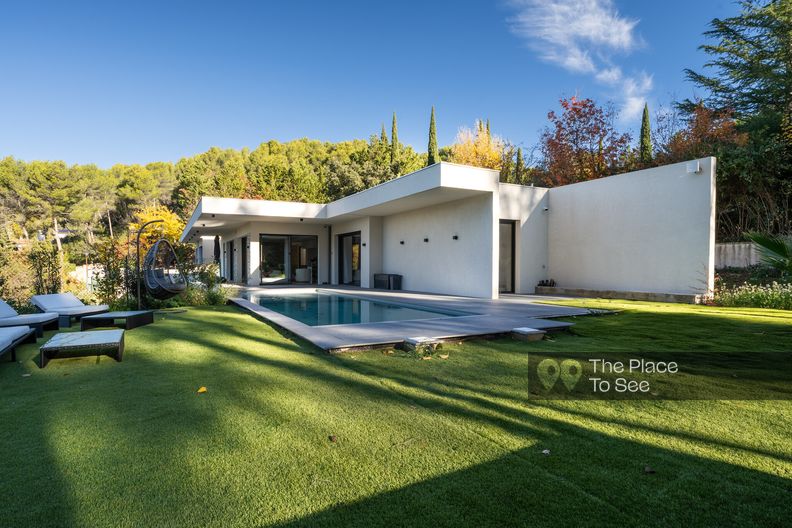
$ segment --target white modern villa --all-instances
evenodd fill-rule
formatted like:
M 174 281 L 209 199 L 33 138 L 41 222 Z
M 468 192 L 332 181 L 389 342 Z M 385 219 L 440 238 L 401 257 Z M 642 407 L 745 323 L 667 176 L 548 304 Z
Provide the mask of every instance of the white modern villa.
M 403 290 L 495 299 L 502 293 L 534 293 L 541 281 L 553 281 L 555 287 L 539 291 L 691 301 L 711 293 L 714 281 L 715 213 L 715 158 L 704 158 L 550 189 L 499 183 L 497 171 L 442 162 L 327 204 L 202 197 L 184 230 L 180 240 L 197 244 L 199 261 L 210 262 L 219 255 L 222 275 L 230 282 L 250 286 L 282 285 L 353 285 L 363 288 L 388 287 L 381 274 L 400 275 Z

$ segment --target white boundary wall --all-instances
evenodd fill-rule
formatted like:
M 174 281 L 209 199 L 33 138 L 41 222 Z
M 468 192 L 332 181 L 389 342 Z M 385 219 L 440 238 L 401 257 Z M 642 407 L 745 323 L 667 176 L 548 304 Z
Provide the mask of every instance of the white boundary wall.
M 759 251 L 752 242 L 740 242 L 736 243 L 722 243 L 716 244 L 715 253 L 715 269 L 732 268 L 746 268 L 760 263 L 761 259 Z
M 551 189 L 548 194 L 548 278 L 554 279 L 558 287 L 601 290 L 696 294 L 711 293 L 714 283 L 715 229 L 715 158 L 699 159 L 700 173 L 688 173 L 688 167 L 692 162 L 669 165 Z

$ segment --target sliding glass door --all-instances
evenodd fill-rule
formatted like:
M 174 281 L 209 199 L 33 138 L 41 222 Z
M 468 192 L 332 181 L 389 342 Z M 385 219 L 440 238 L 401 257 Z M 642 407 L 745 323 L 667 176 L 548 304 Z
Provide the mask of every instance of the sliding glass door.
M 344 234 L 338 236 L 338 280 L 340 284 L 360 286 L 361 274 L 361 261 L 360 257 L 361 243 L 361 233 L 359 232 Z
M 280 235 L 260 235 L 260 242 L 261 262 L 260 266 L 261 274 L 261 283 L 265 285 L 283 283 L 287 282 L 287 257 L 288 237 Z
M 313 284 L 317 282 L 318 268 L 318 236 L 290 235 L 277 235 L 261 234 L 260 238 L 261 258 L 261 281 L 262 285 L 279 284 Z
M 294 235 L 289 237 L 290 241 L 289 267 L 290 275 L 290 282 L 298 284 L 309 284 L 317 282 L 318 266 L 318 236 L 298 236 Z

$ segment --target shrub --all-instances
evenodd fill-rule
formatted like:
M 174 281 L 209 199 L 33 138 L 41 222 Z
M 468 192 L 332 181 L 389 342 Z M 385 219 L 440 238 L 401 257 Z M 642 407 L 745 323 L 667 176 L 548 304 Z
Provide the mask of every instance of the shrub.
M 779 271 L 785 276 L 792 276 L 792 240 L 782 236 L 767 235 L 759 233 L 746 233 L 746 237 L 758 246 L 763 263 Z
M 0 241 L 0 297 L 22 313 L 34 311 L 29 302 L 30 297 L 34 294 L 33 287 L 33 276 L 28 257 L 28 248 L 5 241 Z
M 57 293 L 61 290 L 62 278 L 62 274 L 60 256 L 57 250 L 48 240 L 44 242 L 34 242 L 28 254 L 28 258 L 33 274 L 33 288 L 36 294 L 46 294 Z
M 767 286 L 746 284 L 740 286 L 723 288 L 716 291 L 714 302 L 718 305 L 723 306 L 768 308 L 775 309 L 792 310 L 792 284 L 774 282 Z
M 115 305 L 124 297 L 123 302 L 125 303 L 126 286 L 124 282 L 125 272 L 125 256 L 126 248 L 120 243 L 108 238 L 99 241 L 93 246 L 94 260 L 99 266 L 101 271 L 94 276 L 94 292 L 101 303 Z

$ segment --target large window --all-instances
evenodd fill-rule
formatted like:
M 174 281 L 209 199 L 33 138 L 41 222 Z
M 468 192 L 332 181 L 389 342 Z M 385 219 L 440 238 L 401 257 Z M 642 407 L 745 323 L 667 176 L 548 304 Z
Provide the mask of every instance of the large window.
M 261 260 L 261 284 L 311 284 L 317 282 L 318 270 L 318 236 L 290 235 L 274 235 L 264 234 L 260 236 Z

